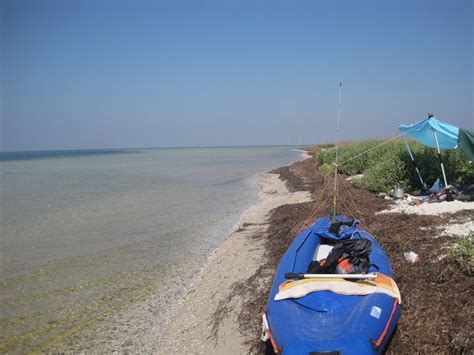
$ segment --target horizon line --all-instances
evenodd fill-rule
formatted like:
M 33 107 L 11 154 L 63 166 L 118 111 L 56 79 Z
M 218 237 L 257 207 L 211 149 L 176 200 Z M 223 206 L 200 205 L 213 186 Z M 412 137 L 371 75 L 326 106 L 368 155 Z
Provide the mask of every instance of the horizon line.
M 186 149 L 209 148 L 236 148 L 269 147 L 297 147 L 314 146 L 320 143 L 312 143 L 310 144 L 293 144 L 255 145 L 231 145 L 202 146 L 165 146 L 143 147 L 122 147 L 100 148 L 82 148 L 50 149 L 24 150 L 0 150 L 0 154 L 5 153 L 18 153 L 49 152 L 53 152 L 90 151 L 104 151 L 119 150 L 160 149 Z

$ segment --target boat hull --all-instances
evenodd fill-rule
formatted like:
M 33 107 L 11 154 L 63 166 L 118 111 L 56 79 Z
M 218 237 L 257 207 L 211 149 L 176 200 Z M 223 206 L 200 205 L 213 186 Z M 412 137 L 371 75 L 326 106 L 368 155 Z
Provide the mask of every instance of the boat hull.
M 343 354 L 370 354 L 383 352 L 399 319 L 401 309 L 397 299 L 381 293 L 365 295 L 343 295 L 328 291 L 317 291 L 300 298 L 294 298 L 275 301 L 275 296 L 279 290 L 279 285 L 286 281 L 285 273 L 305 273 L 319 245 L 327 241 L 329 226 L 331 222 L 329 218 L 317 219 L 315 224 L 300 233 L 294 240 L 281 260 L 276 272 L 266 311 L 266 316 L 274 345 L 278 351 L 287 354 L 312 354 L 333 352 Z M 369 272 L 378 272 L 392 278 L 393 276 L 389 260 L 384 251 L 373 237 L 358 226 L 353 226 L 341 239 L 352 236 L 369 239 L 372 243 Z

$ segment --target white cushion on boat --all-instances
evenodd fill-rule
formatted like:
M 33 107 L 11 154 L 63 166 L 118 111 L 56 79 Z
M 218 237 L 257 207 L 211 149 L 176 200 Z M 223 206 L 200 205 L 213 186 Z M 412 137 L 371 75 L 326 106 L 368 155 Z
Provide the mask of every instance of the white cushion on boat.
M 315 255 L 313 258 L 313 260 L 321 261 L 322 259 L 326 259 L 329 254 L 333 248 L 333 246 L 332 245 L 320 244 L 316 251 Z

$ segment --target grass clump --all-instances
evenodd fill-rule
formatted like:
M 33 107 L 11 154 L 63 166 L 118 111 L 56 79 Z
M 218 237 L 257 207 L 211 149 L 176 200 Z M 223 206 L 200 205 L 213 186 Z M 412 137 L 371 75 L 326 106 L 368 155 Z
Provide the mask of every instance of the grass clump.
M 349 175 L 364 174 L 363 178 L 355 182 L 359 186 L 377 192 L 390 192 L 397 183 L 407 191 L 414 191 L 422 188 L 420 181 L 403 140 L 395 140 L 376 148 L 374 148 L 384 142 L 383 140 L 371 139 L 362 141 L 345 143 L 340 145 L 338 163 L 338 172 Z M 468 160 L 460 149 L 454 150 L 442 150 L 442 157 L 449 183 L 458 183 L 465 184 L 474 182 L 474 166 Z M 438 177 L 442 178 L 438 157 L 435 149 L 424 146 L 417 142 L 409 141 L 417 165 L 424 180 L 428 185 L 432 184 Z M 334 164 L 336 149 L 332 148 L 321 152 L 316 157 L 318 166 L 325 172 L 329 171 L 328 165 Z M 356 159 L 348 160 L 356 156 Z
M 450 254 L 454 259 L 462 271 L 468 275 L 472 275 L 474 271 L 474 233 L 470 233 L 469 235 L 458 238 L 460 239 L 450 248 Z
M 335 144 L 331 143 L 327 143 L 329 144 L 317 144 L 316 147 L 323 149 L 334 148 L 335 146 Z

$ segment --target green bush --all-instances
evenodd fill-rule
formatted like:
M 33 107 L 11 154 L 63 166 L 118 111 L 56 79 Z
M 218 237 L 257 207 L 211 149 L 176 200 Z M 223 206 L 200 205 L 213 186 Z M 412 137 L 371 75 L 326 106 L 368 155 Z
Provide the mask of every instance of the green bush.
M 335 144 L 331 143 L 327 143 L 329 144 L 321 144 L 315 145 L 318 147 L 324 149 L 331 148 L 335 147 Z
M 334 164 L 335 158 L 336 149 L 335 148 L 320 153 L 317 155 L 316 156 L 318 166 L 321 166 L 325 164 L 330 165 Z
M 356 182 L 357 185 L 373 191 L 389 193 L 394 186 L 398 184 L 405 189 L 408 189 L 409 183 L 405 176 L 405 164 L 402 160 L 395 156 L 388 159 L 379 161 L 365 170 L 363 178 Z
M 451 247 L 450 253 L 455 259 L 462 271 L 470 275 L 474 272 L 474 233 L 470 233 L 468 236 L 460 237 L 457 243 Z
M 327 163 L 323 163 L 319 168 L 319 169 L 322 173 L 325 176 L 334 175 L 335 169 L 335 165 L 331 163 L 332 164 Z
M 376 192 L 389 192 L 397 183 L 407 191 L 419 190 L 422 186 L 403 140 L 392 141 L 375 148 L 385 141 L 372 139 L 358 142 L 340 144 L 338 162 L 338 172 L 349 175 L 364 174 L 363 178 L 356 183 L 360 186 Z M 461 150 L 442 150 L 442 158 L 445 168 L 448 182 L 466 184 L 474 182 L 474 165 L 470 163 Z M 442 181 L 442 174 L 436 150 L 422 145 L 414 141 L 409 141 L 410 147 L 422 177 L 427 184 L 431 184 L 439 177 Z M 317 155 L 317 164 L 327 172 L 327 167 L 335 161 L 336 149 L 332 148 Z M 359 155 L 356 159 L 350 159 Z

